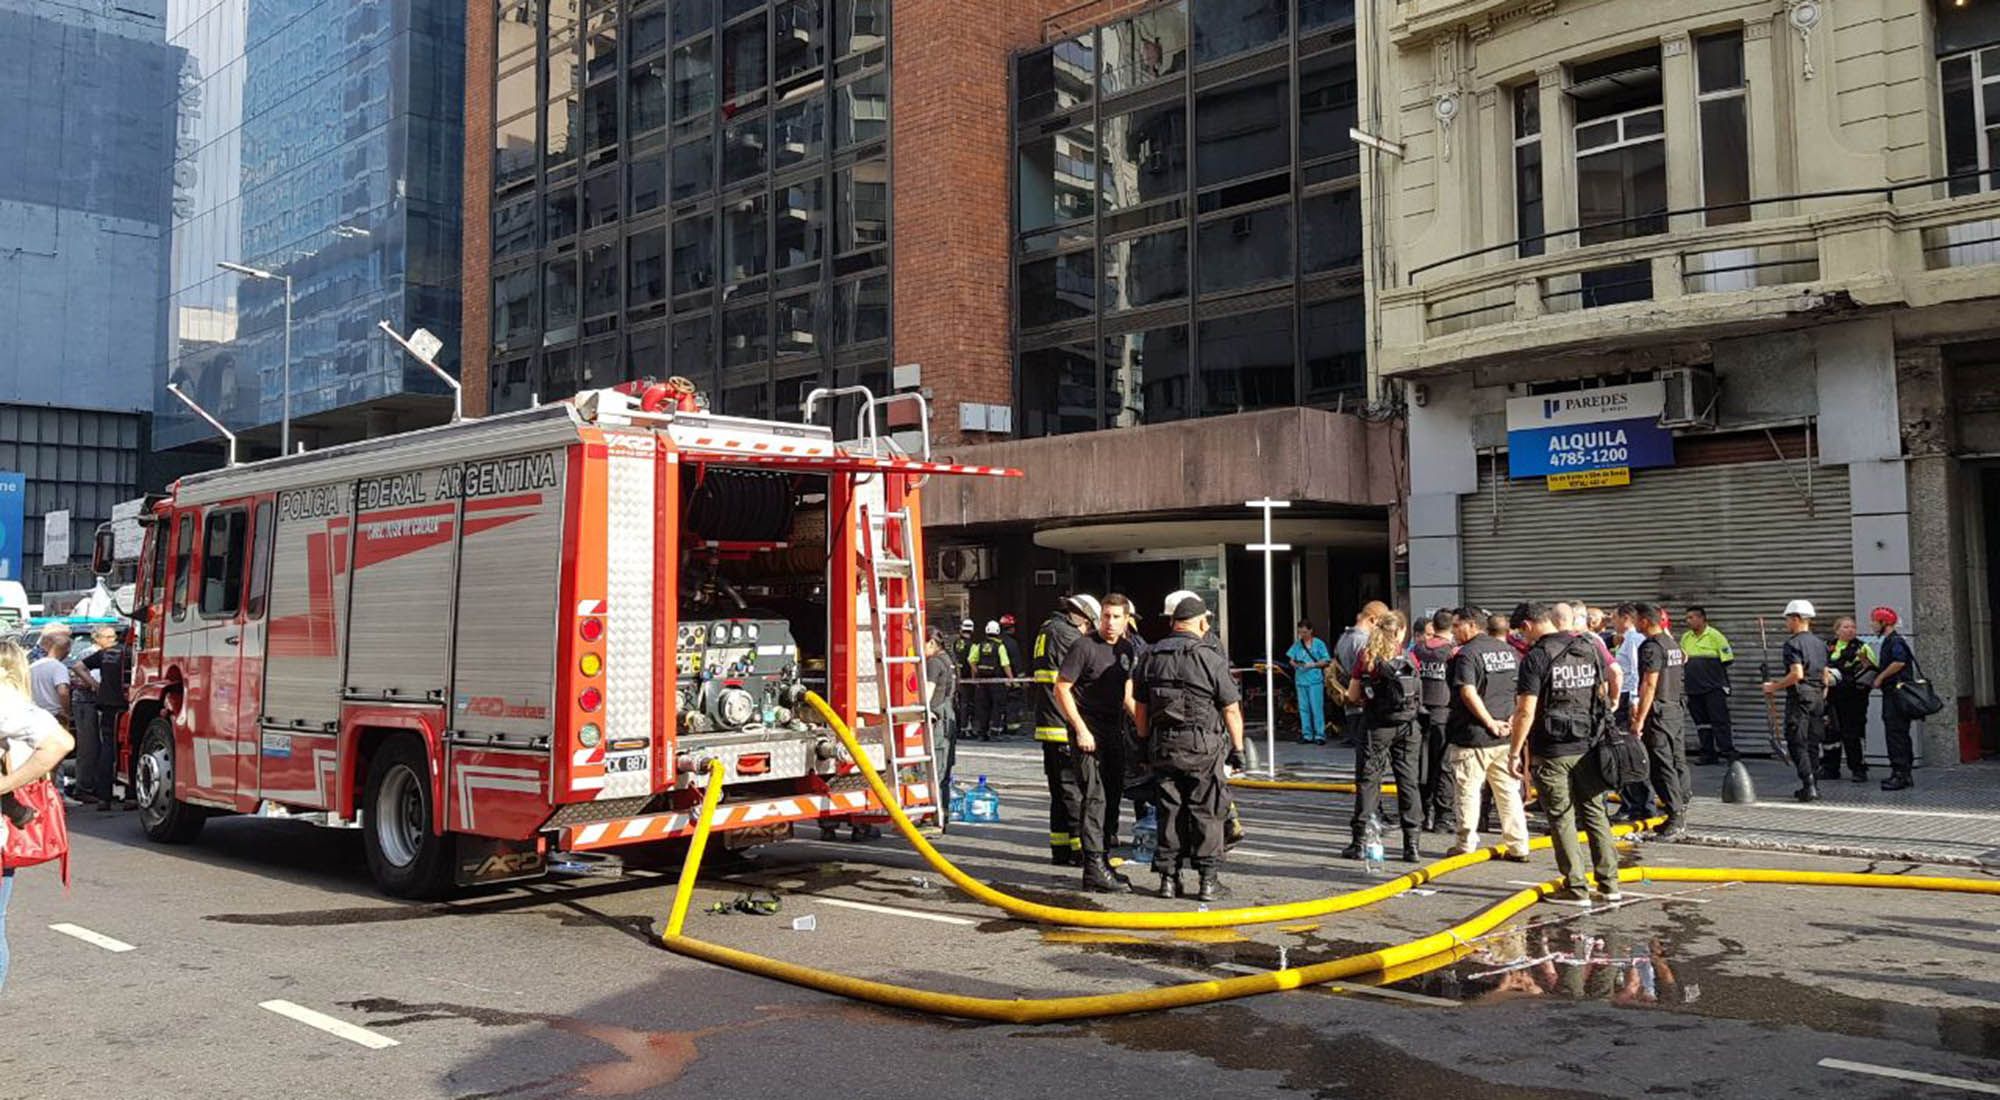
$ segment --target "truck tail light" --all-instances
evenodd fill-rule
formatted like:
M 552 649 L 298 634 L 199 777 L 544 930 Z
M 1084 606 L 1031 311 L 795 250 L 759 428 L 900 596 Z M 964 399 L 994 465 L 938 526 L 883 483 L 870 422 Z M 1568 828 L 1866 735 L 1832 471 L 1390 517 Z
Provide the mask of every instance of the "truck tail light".
M 596 653 L 586 653 L 579 659 L 579 668 L 582 674 L 587 677 L 595 677 L 602 671 L 602 660 Z
M 587 687 L 578 694 L 577 703 L 580 708 L 587 712 L 596 712 L 601 706 L 603 701 L 601 692 L 596 687 Z
M 594 643 L 602 639 L 604 631 L 602 620 L 594 617 L 590 617 L 582 620 L 579 626 L 579 636 L 586 642 Z

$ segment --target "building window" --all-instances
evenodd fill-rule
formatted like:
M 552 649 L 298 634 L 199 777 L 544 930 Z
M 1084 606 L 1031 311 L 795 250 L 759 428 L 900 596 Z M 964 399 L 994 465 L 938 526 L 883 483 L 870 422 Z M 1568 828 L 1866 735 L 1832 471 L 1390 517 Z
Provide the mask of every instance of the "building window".
M 1185 298 L 1188 292 L 1188 231 L 1184 226 L 1166 231 L 1112 242 L 1105 246 L 1103 259 L 1104 309 L 1108 313 L 1146 307 Z
M 1057 43 L 1025 54 L 1017 59 L 1015 84 L 1016 108 L 1019 120 L 1033 120 L 1068 111 L 1091 101 L 1096 69 L 1094 35 L 1087 35 Z
M 1104 27 L 1100 33 L 1101 50 L 1100 69 L 1103 95 L 1109 96 L 1132 90 L 1185 70 L 1187 62 L 1186 4 L 1184 0 Z
M 1129 210 L 1163 199 L 1184 199 L 1187 183 L 1186 105 L 1179 101 L 1103 118 L 1104 141 L 1099 149 L 1100 158 L 1099 189 L 1106 214 Z
M 1098 427 L 1098 390 L 1097 365 L 1088 344 L 1075 344 L 1024 352 L 1020 357 L 1020 378 L 1023 396 L 1023 432 L 1032 437 L 1093 430 Z
M 536 269 L 527 267 L 494 278 L 492 313 L 492 339 L 497 348 L 523 347 L 535 331 L 535 295 Z
M 1108 336 L 1104 342 L 1104 366 L 1103 400 L 1109 426 L 1126 427 L 1185 419 L 1189 414 L 1189 374 L 1192 358 L 1188 327 L 1184 324 Z
M 1953 177 L 1948 184 L 1949 194 L 1960 195 L 2000 188 L 2000 126 L 2000 48 L 1986 48 L 1940 59 L 1939 64 L 1947 175 Z
M 1092 251 L 1081 251 L 1025 263 L 1019 267 L 1019 290 L 1022 328 L 1037 328 L 1090 317 L 1095 309 L 1095 276 Z
M 495 119 L 493 177 L 495 189 L 504 189 L 536 174 L 538 148 L 537 133 L 536 48 L 541 22 L 541 6 L 530 2 L 504 11 L 498 19 L 496 80 L 493 109 Z
M 1514 88 L 1513 97 L 1514 119 L 1514 183 L 1518 241 L 1517 252 L 1520 257 L 1542 255 L 1547 244 L 1541 237 L 1546 232 L 1543 205 L 1542 133 L 1540 115 L 1540 87 L 1536 82 Z
M 1292 277 L 1291 238 L 1291 210 L 1288 203 L 1254 210 L 1223 214 L 1202 222 L 1197 231 L 1196 269 L 1198 290 L 1203 295 L 1249 289 Z
M 580 291 L 578 280 L 576 258 L 572 255 L 546 264 L 544 268 L 543 290 L 545 307 L 544 344 L 568 343 L 576 338 L 580 304 Z
M 1753 212 L 1747 204 L 1750 197 L 1749 158 L 1742 32 L 1735 31 L 1696 38 L 1694 43 L 1697 73 L 1697 104 L 1704 205 L 1709 207 L 1704 220 L 1711 226 L 1749 221 Z
M 1203 187 L 1284 167 L 1291 158 L 1289 123 L 1289 80 L 1283 69 L 1247 78 L 1200 94 L 1196 98 L 1194 127 L 1197 185 Z
M 1288 307 L 1203 320 L 1197 324 L 1197 346 L 1201 391 L 1201 409 L 1204 415 L 1218 415 L 1295 404 L 1292 310 Z
M 1356 399 L 1366 395 L 1366 344 L 1363 297 L 1355 295 L 1306 306 L 1302 323 L 1305 367 L 1305 402 L 1318 404 L 1333 403 L 1343 398 Z
M 1095 173 L 1096 145 L 1091 127 L 1087 125 L 1064 130 L 1021 146 L 1017 182 L 1018 229 L 1024 232 L 1092 216 L 1097 188 Z
M 1195 63 L 1199 65 L 1284 41 L 1288 34 L 1290 0 L 1193 0 L 1193 51 Z
M 1574 102 L 1579 227 L 1581 243 L 1585 245 L 1665 232 L 1667 203 L 1665 139 L 1658 46 L 1572 67 L 1570 94 Z

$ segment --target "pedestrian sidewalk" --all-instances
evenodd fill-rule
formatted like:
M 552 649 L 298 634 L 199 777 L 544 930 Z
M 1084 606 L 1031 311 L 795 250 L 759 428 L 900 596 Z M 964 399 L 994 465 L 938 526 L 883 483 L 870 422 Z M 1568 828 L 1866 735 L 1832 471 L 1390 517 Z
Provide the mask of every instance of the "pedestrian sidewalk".
M 1867 784 L 1842 779 L 1820 782 L 1821 801 L 1807 805 L 1792 800 L 1797 775 L 1788 764 L 1774 760 L 1746 760 L 1759 801 L 1753 804 L 1726 804 L 1719 799 L 1726 767 L 1693 766 L 1695 797 L 1683 843 L 1906 861 L 2000 868 L 2000 759 L 1947 768 L 1918 768 L 1914 789 L 1886 793 L 1878 788 L 1887 769 L 1875 768 Z M 1336 745 L 1310 746 L 1280 741 L 1277 746 L 1278 772 L 1305 779 L 1352 778 L 1353 751 Z M 1252 775 L 1262 775 L 1261 753 Z

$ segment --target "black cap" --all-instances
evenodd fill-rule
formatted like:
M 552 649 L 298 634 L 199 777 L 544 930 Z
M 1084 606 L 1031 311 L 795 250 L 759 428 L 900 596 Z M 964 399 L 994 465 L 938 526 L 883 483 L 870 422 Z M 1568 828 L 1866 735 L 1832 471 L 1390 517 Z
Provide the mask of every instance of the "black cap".
M 1208 614 L 1208 609 L 1203 601 L 1197 596 L 1189 596 L 1182 599 L 1174 608 L 1171 614 L 1174 622 L 1181 622 L 1192 620 Z

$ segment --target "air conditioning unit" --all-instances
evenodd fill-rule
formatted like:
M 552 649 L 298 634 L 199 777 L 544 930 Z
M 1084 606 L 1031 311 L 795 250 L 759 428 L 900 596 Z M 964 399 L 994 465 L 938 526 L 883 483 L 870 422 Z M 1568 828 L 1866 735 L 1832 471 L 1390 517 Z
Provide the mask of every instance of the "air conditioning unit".
M 1665 388 L 1664 410 L 1660 422 L 1662 426 L 1673 428 L 1713 428 L 1715 423 L 1715 407 L 1718 394 L 1718 383 L 1712 368 L 1703 366 L 1678 368 L 1662 371 L 1661 378 Z
M 933 552 L 930 579 L 963 584 L 990 579 L 994 575 L 991 550 L 983 547 L 944 547 Z

